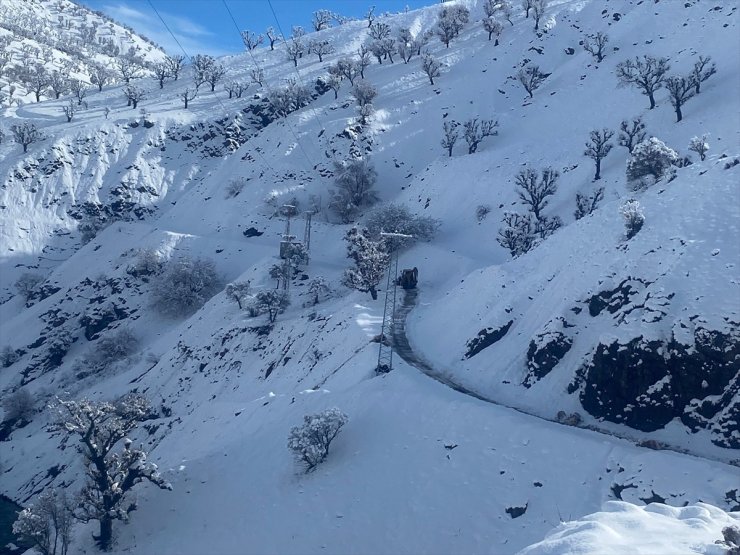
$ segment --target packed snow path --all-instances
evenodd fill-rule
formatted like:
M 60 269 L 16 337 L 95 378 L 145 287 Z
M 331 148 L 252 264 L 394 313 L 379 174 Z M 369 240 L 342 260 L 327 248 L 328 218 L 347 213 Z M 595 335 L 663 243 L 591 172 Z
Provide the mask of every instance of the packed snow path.
M 429 377 L 445 385 L 458 392 L 475 398 L 482 401 L 513 410 L 531 417 L 566 426 L 575 427 L 568 424 L 512 406 L 482 395 L 463 386 L 450 377 L 437 370 L 416 351 L 411 346 L 406 330 L 407 315 L 416 307 L 418 299 L 418 289 L 405 290 L 402 304 L 396 308 L 393 319 L 392 334 L 393 347 L 396 353 L 405 361 Z M 605 430 L 590 424 L 577 427 L 601 434 L 623 439 L 639 447 L 642 446 L 641 441 L 627 434 Z M 661 449 L 689 455 L 708 460 L 724 463 L 730 462 L 720 458 L 699 454 L 691 450 L 671 446 L 667 444 L 661 444 Z

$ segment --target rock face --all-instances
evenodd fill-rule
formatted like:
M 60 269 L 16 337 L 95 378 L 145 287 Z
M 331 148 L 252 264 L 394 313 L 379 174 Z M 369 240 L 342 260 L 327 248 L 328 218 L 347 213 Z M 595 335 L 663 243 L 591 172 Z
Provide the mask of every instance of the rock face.
M 716 444 L 735 448 L 740 447 L 740 434 L 738 428 L 740 365 L 740 331 L 736 326 L 728 333 L 697 327 L 693 335 L 693 344 L 685 345 L 672 338 L 668 341 L 650 341 L 637 337 L 626 343 L 614 342 L 597 346 L 591 358 L 579 371 L 581 382 L 580 399 L 584 409 L 594 416 L 621 423 L 643 431 L 653 431 L 663 427 L 677 416 L 694 431 L 704 428 L 709 429 Z
M 533 383 L 547 375 L 560 361 L 570 349 L 573 344 L 573 340 L 560 331 L 546 331 L 537 335 L 530 342 L 527 354 L 527 366 L 528 372 L 522 384 L 526 387 L 530 387 Z
M 467 349 L 464 358 L 468 359 L 479 353 L 486 348 L 494 344 L 505 336 L 513 323 L 511 319 L 508 323 L 498 328 L 487 328 L 479 332 L 476 337 L 467 342 Z

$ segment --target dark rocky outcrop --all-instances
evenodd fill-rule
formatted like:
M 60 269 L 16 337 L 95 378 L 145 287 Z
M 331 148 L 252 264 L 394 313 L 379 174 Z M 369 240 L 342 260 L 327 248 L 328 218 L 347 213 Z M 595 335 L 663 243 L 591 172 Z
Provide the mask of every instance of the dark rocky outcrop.
M 492 345 L 504 337 L 509 330 L 513 323 L 511 319 L 508 323 L 498 328 L 487 328 L 479 332 L 476 337 L 467 342 L 467 350 L 464 356 L 465 359 L 469 359 L 479 353 L 484 349 Z
M 698 327 L 693 334 L 694 344 L 685 345 L 672 338 L 668 341 L 646 340 L 640 336 L 626 343 L 614 342 L 597 346 L 591 358 L 578 372 L 582 376 L 580 399 L 585 410 L 596 417 L 624 424 L 643 431 L 653 431 L 663 427 L 675 418 L 679 418 L 695 431 L 702 428 L 710 429 L 715 443 L 728 447 L 740 447 L 740 433 L 738 429 L 738 397 L 737 393 L 740 370 L 740 330 L 736 327 L 725 333 Z
M 527 354 L 527 364 L 528 372 L 523 382 L 524 387 L 531 387 L 535 382 L 548 374 L 562 359 L 572 346 L 573 340 L 558 330 L 554 332 L 546 332 L 539 334 L 533 339 L 530 342 Z

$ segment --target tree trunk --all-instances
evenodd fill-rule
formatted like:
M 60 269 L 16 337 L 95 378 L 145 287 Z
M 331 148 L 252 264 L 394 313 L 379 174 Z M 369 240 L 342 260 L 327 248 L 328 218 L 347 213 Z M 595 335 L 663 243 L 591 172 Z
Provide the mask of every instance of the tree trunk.
M 598 180 L 602 177 L 600 176 L 601 166 L 601 158 L 596 158 L 595 163 L 596 161 L 596 171 L 595 175 L 594 180 Z
M 376 288 L 374 286 L 369 288 L 369 291 L 373 300 L 377 300 L 378 296 Z
M 498 46 L 499 45 L 499 41 L 498 37 L 495 41 L 494 46 Z
M 656 105 L 653 92 L 652 91 L 648 93 L 648 94 L 650 102 L 650 109 L 653 109 Z
M 111 547 L 113 534 L 113 522 L 111 517 L 107 515 L 104 515 L 99 522 L 100 533 L 96 540 L 102 551 L 109 551 Z
M 678 103 L 677 102 L 675 109 L 675 111 L 677 119 L 676 121 L 679 122 L 682 120 L 682 116 L 681 105 Z

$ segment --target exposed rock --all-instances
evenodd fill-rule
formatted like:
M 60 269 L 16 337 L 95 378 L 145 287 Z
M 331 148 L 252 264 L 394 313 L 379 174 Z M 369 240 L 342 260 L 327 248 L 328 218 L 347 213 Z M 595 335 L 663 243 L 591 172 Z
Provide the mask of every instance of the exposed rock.
M 527 354 L 527 363 L 528 373 L 523 382 L 524 387 L 529 387 L 537 381 L 545 376 L 554 368 L 571 348 L 573 343 L 572 338 L 565 336 L 561 331 L 546 331 L 534 337 L 530 342 Z
M 476 337 L 467 342 L 467 350 L 464 356 L 464 358 L 468 359 L 495 343 L 505 336 L 513 323 L 511 319 L 508 323 L 498 328 L 487 328 L 480 331 Z

